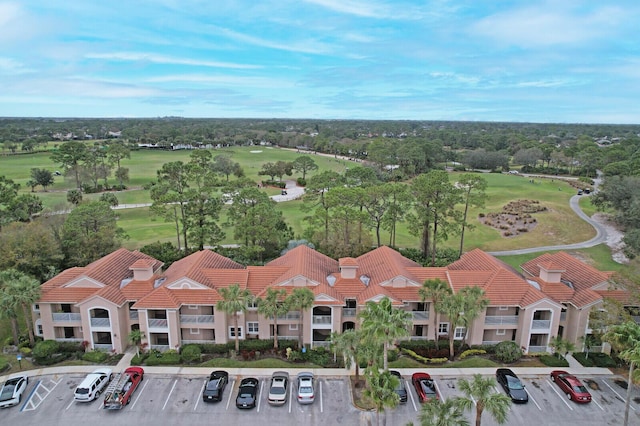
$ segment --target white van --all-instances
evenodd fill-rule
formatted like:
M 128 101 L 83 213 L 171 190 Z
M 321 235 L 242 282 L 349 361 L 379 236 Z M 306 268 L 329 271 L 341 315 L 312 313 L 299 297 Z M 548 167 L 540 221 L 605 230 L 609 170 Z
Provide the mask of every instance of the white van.
M 82 402 L 88 402 L 93 400 L 98 397 L 101 392 L 109 382 L 112 376 L 112 370 L 108 368 L 102 368 L 94 371 L 88 375 L 76 389 L 74 393 L 74 400 Z

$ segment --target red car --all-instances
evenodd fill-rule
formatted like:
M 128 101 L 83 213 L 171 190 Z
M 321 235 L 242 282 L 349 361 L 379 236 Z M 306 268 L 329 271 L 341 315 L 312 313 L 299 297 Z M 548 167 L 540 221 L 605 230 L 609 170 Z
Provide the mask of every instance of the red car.
M 144 370 L 140 367 L 129 367 L 122 373 L 116 375 L 105 391 L 105 398 L 103 404 L 103 409 L 122 409 L 123 407 L 131 402 L 131 398 L 133 393 L 143 379 Z
M 579 403 L 587 403 L 591 402 L 592 396 L 578 378 L 565 371 L 559 370 L 555 370 L 550 373 L 550 378 L 559 386 L 569 399 Z
M 412 375 L 412 382 L 415 389 L 419 398 L 420 402 L 425 402 L 434 399 L 439 399 L 436 388 L 434 380 L 426 373 L 419 372 Z

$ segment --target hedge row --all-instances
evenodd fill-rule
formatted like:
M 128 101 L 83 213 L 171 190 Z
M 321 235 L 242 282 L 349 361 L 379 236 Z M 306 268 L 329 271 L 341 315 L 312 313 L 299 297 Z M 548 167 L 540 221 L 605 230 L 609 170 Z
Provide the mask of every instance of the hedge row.
M 589 353 L 582 352 L 578 353 L 573 353 L 573 357 L 585 367 L 594 367 L 592 366 L 608 368 L 616 367 L 617 365 L 616 361 L 608 355 L 604 353 Z
M 441 364 L 448 361 L 448 358 L 429 358 L 423 357 L 419 355 L 415 352 L 409 349 L 401 349 L 403 353 L 407 355 L 420 362 L 422 362 L 426 364 Z
M 568 362 L 564 357 L 560 357 L 560 358 L 555 355 L 546 354 L 539 357 L 540 361 L 547 366 L 552 367 L 569 367 L 569 363 Z

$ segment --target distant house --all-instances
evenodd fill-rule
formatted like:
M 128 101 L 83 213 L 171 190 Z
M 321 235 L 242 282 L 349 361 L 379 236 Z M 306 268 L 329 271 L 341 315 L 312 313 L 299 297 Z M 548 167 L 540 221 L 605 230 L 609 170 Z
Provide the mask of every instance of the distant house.
M 523 275 L 490 255 L 478 249 L 466 253 L 457 261 L 446 267 L 424 267 L 388 247 L 380 247 L 356 258 L 332 259 L 307 246 L 299 246 L 263 266 L 243 266 L 212 251 L 206 250 L 193 253 L 163 270 L 161 262 L 141 252 L 120 249 L 84 267 L 68 269 L 42 285 L 42 297 L 34 308 L 37 314 L 36 329 L 43 338 L 64 341 L 86 341 L 90 348 L 122 352 L 126 348 L 130 331 L 136 329 L 143 331 L 146 343 L 158 350 L 174 349 L 189 343 L 225 343 L 234 339 L 236 332 L 241 339 L 268 339 L 274 336 L 274 320 L 258 314 L 254 301 L 240 317 L 238 331 L 226 313 L 216 308 L 222 298 L 219 289 L 238 284 L 256 297 L 264 296 L 268 288 L 284 289 L 288 294 L 296 288 L 307 287 L 315 294 L 315 303 L 303 317 L 303 341 L 313 347 L 328 346 L 331 332 L 340 332 L 358 327 L 357 314 L 368 301 L 378 301 L 386 295 L 395 306 L 412 313 L 410 339 L 421 340 L 445 336 L 453 325 L 441 314 L 437 323 L 432 300 L 421 300 L 419 290 L 425 280 L 437 278 L 447 283 L 454 293 L 467 286 L 479 286 L 491 303 L 468 328 L 456 327 L 454 331 L 455 340 L 466 336 L 469 344 L 494 344 L 505 340 L 514 341 L 528 353 L 549 351 L 549 340 L 559 335 L 579 344 L 582 336 L 589 333 L 589 314 L 608 296 L 624 301 L 629 296 L 624 289 L 610 289 L 610 273 L 599 271 L 563 252 L 543 255 L 522 265 Z M 292 311 L 278 318 L 278 336 L 282 339 L 297 339 L 301 312 Z

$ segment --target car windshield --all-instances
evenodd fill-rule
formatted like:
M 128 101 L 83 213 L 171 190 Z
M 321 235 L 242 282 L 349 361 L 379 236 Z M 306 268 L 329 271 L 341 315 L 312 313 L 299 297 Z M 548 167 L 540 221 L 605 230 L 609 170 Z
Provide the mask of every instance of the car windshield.
M 211 380 L 207 385 L 207 390 L 215 390 L 218 386 L 218 382 L 219 384 L 220 379 L 213 379 L 215 380 Z
M 89 389 L 87 388 L 79 388 L 76 390 L 76 394 L 87 394 L 89 393 Z
M 4 388 L 3 386 L 2 392 L 0 396 L 0 398 L 4 400 L 7 399 L 11 398 L 13 396 L 14 386 L 5 386 Z
M 246 399 L 248 398 L 252 398 L 252 395 L 248 393 L 242 393 L 240 396 L 240 398 Z
M 573 388 L 574 392 L 579 393 L 589 393 L 584 385 L 574 385 Z
M 511 376 L 507 376 L 507 380 L 509 389 L 516 390 L 521 390 L 524 388 L 520 380 Z
M 420 383 L 422 383 L 422 388 L 425 394 L 435 394 L 435 390 L 430 386 L 433 386 L 431 381 L 426 380 L 424 380 Z
M 313 391 L 312 387 L 308 386 L 303 386 L 305 387 L 300 387 L 299 392 L 302 393 L 312 393 Z
M 281 395 L 286 393 L 286 389 L 282 387 L 272 387 L 270 393 L 276 395 Z

